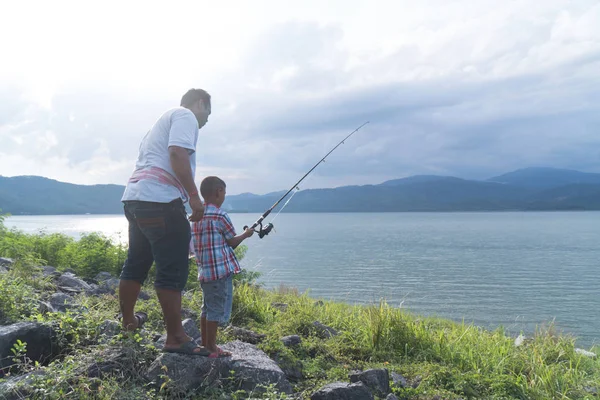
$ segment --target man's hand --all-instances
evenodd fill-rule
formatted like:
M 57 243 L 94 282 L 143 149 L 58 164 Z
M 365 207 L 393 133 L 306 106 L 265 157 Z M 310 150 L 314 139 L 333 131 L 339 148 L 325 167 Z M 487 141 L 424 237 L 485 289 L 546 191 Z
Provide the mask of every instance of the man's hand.
M 250 237 L 254 234 L 254 230 L 253 230 L 249 228 L 247 228 L 244 232 L 244 234 L 245 238 L 249 238 Z
M 192 214 L 189 218 L 189 220 L 194 222 L 198 221 L 203 217 L 204 213 L 204 206 L 202 202 L 197 194 L 196 194 L 190 197 L 189 204 L 192 210 Z

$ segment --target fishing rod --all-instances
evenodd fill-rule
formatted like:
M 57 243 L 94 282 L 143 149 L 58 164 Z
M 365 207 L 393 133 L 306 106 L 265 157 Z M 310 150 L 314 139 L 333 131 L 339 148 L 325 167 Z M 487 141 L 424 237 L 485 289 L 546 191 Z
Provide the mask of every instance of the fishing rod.
M 334 150 L 342 144 L 356 132 L 364 126 L 370 122 L 367 121 L 361 125 L 349 134 L 332 149 L 318 162 L 297 182 L 278 200 L 266 211 L 262 215 L 250 228 L 256 232 L 261 239 L 265 236 L 269 234 L 274 227 L 272 223 L 267 224 L 264 228 L 262 222 L 273 210 L 273 209 L 295 189 L 299 190 L 298 185 L 321 163 L 325 161 L 326 157 L 330 155 Z M 257 231 L 254 229 L 259 225 L 259 230 Z M 244 230 L 248 229 L 248 226 L 244 226 Z

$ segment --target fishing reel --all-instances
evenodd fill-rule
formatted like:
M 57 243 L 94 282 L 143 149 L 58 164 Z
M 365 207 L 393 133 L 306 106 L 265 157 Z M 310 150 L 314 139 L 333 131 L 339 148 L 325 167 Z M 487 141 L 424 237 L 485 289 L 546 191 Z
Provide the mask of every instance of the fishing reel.
M 259 225 L 259 230 L 254 229 L 254 232 L 256 232 L 262 240 L 263 237 L 268 235 L 274 227 L 273 223 L 268 223 L 264 228 L 262 222 L 260 222 Z M 245 230 L 249 228 L 246 224 L 243 229 Z

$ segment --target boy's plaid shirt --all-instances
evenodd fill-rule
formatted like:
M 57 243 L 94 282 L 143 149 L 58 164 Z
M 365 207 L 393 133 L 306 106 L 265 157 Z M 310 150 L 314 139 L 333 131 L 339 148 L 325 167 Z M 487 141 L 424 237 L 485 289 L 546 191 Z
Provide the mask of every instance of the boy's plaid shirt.
M 219 279 L 225 278 L 234 273 L 239 273 L 241 268 L 232 248 L 226 242 L 226 240 L 234 237 L 236 233 L 232 223 L 226 212 L 212 204 L 206 204 L 203 218 L 199 221 L 193 223 L 192 229 L 192 233 L 194 252 L 198 269 L 198 278 L 200 282 L 213 281 Z

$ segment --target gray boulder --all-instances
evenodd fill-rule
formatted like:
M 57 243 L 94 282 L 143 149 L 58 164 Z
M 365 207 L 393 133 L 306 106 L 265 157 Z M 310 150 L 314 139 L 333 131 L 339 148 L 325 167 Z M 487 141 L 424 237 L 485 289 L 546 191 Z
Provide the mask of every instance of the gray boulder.
M 377 396 L 381 397 L 385 397 L 390 393 L 389 380 L 389 373 L 387 369 L 370 369 L 363 372 L 358 373 L 350 374 L 349 378 L 352 383 L 358 382 L 362 382 L 366 386 L 372 390 Z
M 68 309 L 73 308 L 74 303 L 72 298 L 68 295 L 64 293 L 55 293 L 50 296 L 49 303 L 51 305 L 52 309 L 57 311 L 64 312 Z
M 272 359 L 253 345 L 239 341 L 235 341 L 222 346 L 222 349 L 232 352 L 233 356 L 215 359 L 211 359 L 207 357 L 168 353 L 163 353 L 151 365 L 147 375 L 148 379 L 158 385 L 163 383 L 162 375 L 166 374 L 176 389 L 186 392 L 204 386 L 208 386 L 222 378 L 229 378 L 232 370 L 234 379 L 240 389 L 260 391 L 260 386 L 274 384 L 280 392 L 291 393 L 292 389 L 290 384 L 283 372 Z
M 57 280 L 57 285 L 62 291 L 75 293 L 86 292 L 92 291 L 92 287 L 87 283 L 76 276 L 72 273 L 66 272 L 61 275 Z
M 10 268 L 14 263 L 14 260 L 10 258 L 8 258 L 0 257 L 0 266 L 6 267 Z
M 56 278 L 60 277 L 61 273 L 57 271 L 56 267 L 50 266 L 42 266 L 38 268 L 40 268 L 43 277 L 51 277 Z
M 404 388 L 408 387 L 408 383 L 405 377 L 395 372 L 392 372 L 391 375 L 392 380 L 395 386 L 399 388 Z
M 398 400 L 397 396 L 393 394 L 389 394 L 385 399 L 386 400 Z
M 107 272 L 100 272 L 93 278 L 99 283 L 101 283 L 110 279 L 114 277 L 109 273 Z
M 579 348 L 575 348 L 575 352 L 578 354 L 585 356 L 589 358 L 595 359 L 597 357 L 596 353 L 592 352 Z
M 188 318 L 183 321 L 182 320 L 182 325 L 186 334 L 192 338 L 197 341 L 201 341 L 201 332 L 198 327 L 197 323 L 192 319 Z
M 1 382 L 0 383 L 0 399 L 7 400 L 18 400 L 30 398 L 33 394 L 33 390 L 31 386 L 36 379 L 42 378 L 45 376 L 45 372 L 41 371 L 35 371 L 19 376 L 11 377 Z
M 290 335 L 282 338 L 281 339 L 281 340 L 286 347 L 292 347 L 301 344 L 301 340 L 300 336 L 296 335 Z
M 271 305 L 272 307 L 277 309 L 282 312 L 286 312 L 288 310 L 289 306 L 287 303 L 283 303 L 273 302 L 275 303 L 271 303 Z
M 324 386 L 311 395 L 310 399 L 313 400 L 374 400 L 374 396 L 364 384 L 360 382 L 350 384 L 341 382 L 336 382 Z
M 105 343 L 114 337 L 118 335 L 121 331 L 121 325 L 119 322 L 112 320 L 106 320 L 98 326 L 97 330 L 100 342 Z
M 314 321 L 313 325 L 316 329 L 317 336 L 318 336 L 323 339 L 325 339 L 333 337 L 338 335 L 338 332 L 334 329 L 330 327 L 325 325 L 318 321 Z
M 231 326 L 226 329 L 235 339 L 248 343 L 253 344 L 257 344 L 266 338 L 266 335 L 257 333 L 247 329 L 239 327 Z
M 43 364 L 59 353 L 59 349 L 54 340 L 54 331 L 50 326 L 32 322 L 21 322 L 14 324 L 0 327 L 0 369 L 6 368 L 13 364 L 12 359 L 14 355 L 11 350 L 18 339 L 27 343 L 26 350 L 26 356 L 33 361 L 38 361 Z

